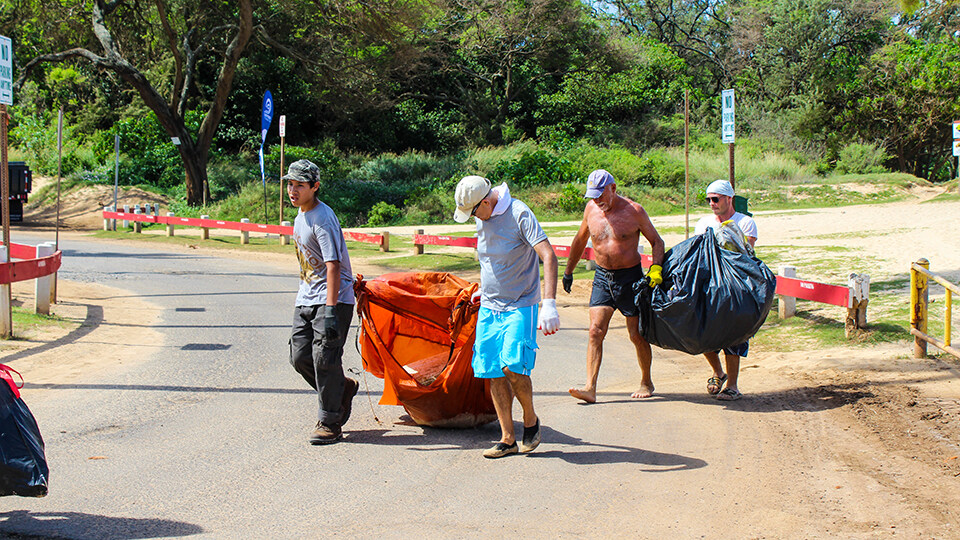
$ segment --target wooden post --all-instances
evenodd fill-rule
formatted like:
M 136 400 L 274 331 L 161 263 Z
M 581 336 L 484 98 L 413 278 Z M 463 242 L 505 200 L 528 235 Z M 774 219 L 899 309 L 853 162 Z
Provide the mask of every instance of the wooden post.
M 3 250 L 0 254 L 0 262 L 9 263 L 11 254 L 7 248 L 10 244 L 10 224 L 9 199 L 10 193 L 8 161 L 8 126 L 9 118 L 6 104 L 0 104 L 0 215 L 0 224 L 2 224 L 2 232 Z M 0 285 L 0 334 L 4 338 L 12 338 L 12 291 L 10 283 Z
M 911 268 L 911 327 L 925 334 L 927 333 L 927 321 L 928 291 L 927 276 Z M 927 353 L 927 345 L 926 341 L 915 335 L 914 344 L 914 358 L 925 358 Z M 922 258 L 914 263 L 926 269 L 929 269 L 929 260 Z
M 241 230 L 241 244 L 244 245 L 249 244 L 249 231 Z M 239 221 L 242 223 L 250 223 L 250 220 L 247 218 L 243 218 Z
M 205 227 L 201 227 L 201 239 L 206 240 L 210 239 L 209 238 L 209 228 L 204 226 Z M 206 215 L 201 215 L 200 218 L 204 220 L 209 219 L 210 219 L 210 216 Z
M 11 285 L 8 283 L 6 284 L 0 284 L 0 336 L 6 339 L 12 337 L 12 311 L 11 307 L 12 303 Z M 0 246 L 0 262 L 9 262 L 7 246 Z
M 424 248 L 423 244 L 418 244 L 414 243 L 414 255 L 422 255 L 424 252 Z M 424 229 L 415 229 L 415 235 L 424 235 Z
M 142 229 L 142 222 L 135 220 L 133 222 L 133 228 L 135 233 L 141 233 Z M 139 204 L 134 206 L 134 215 L 141 215 L 141 210 Z
M 689 90 L 685 89 L 684 93 L 685 131 L 684 147 L 685 153 L 685 239 L 689 239 L 689 164 Z
M 125 219 L 123 220 L 122 221 L 122 228 L 126 229 L 127 228 L 129 227 L 129 220 Z M 127 215 L 130 211 L 129 205 L 124 205 L 123 208 L 123 212 Z
M 848 339 L 854 335 L 858 329 L 865 329 L 867 321 L 866 311 L 869 300 L 869 286 L 870 280 L 869 275 L 859 275 L 853 272 L 848 279 L 848 285 L 850 292 L 850 297 L 845 325 L 845 335 Z
M 390 235 L 389 231 L 382 231 L 381 236 L 382 234 L 382 240 L 380 246 L 380 252 L 389 252 Z
M 108 218 L 104 218 L 103 223 L 104 231 L 108 231 L 111 230 L 110 225 L 110 219 Z M 103 207 L 104 212 L 113 211 L 111 207 L 107 206 Z
M 172 221 L 168 221 L 166 229 L 166 236 L 170 237 L 174 237 L 174 225 Z M 170 218 L 174 217 L 176 215 L 172 212 L 167 212 L 167 217 Z
M 35 279 L 35 313 L 45 315 L 49 315 L 50 311 L 51 282 L 51 275 L 39 277 Z M 54 248 L 53 244 L 43 243 L 36 246 L 36 257 L 39 258 L 50 256 L 54 253 Z
M 735 143 L 729 143 L 729 181 L 731 185 L 735 190 L 735 158 L 734 160 L 735 152 Z
M 781 320 L 795 316 L 796 312 L 796 298 L 782 295 L 778 295 L 778 315 Z M 781 266 L 779 273 L 779 275 L 788 278 L 796 278 L 796 268 L 792 266 Z
M 280 237 L 280 245 L 288 245 L 290 241 L 290 237 L 289 235 L 281 234 Z M 291 222 L 289 221 L 282 221 L 281 224 L 282 226 L 287 227 L 291 226 Z

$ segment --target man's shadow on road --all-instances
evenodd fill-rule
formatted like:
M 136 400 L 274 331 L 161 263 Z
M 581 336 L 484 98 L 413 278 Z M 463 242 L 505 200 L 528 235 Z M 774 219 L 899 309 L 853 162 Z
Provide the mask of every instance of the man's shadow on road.
M 541 426 L 542 444 L 536 450 L 528 454 L 506 457 L 511 458 L 559 459 L 575 465 L 594 465 L 628 463 L 651 466 L 640 470 L 644 472 L 662 472 L 699 469 L 708 465 L 705 461 L 697 458 L 624 446 L 595 443 L 571 436 L 546 426 Z M 391 445 L 408 447 L 410 451 L 429 452 L 451 450 L 474 450 L 478 452 L 490 446 L 492 441 L 499 437 L 499 426 L 493 422 L 472 430 L 449 430 L 424 427 L 422 433 L 397 434 L 391 429 L 377 429 L 345 432 L 345 442 L 357 444 Z M 523 427 L 518 423 L 514 426 L 518 435 L 522 433 Z M 562 445 L 570 448 L 557 449 Z
M 649 399 L 631 399 L 602 400 L 588 406 L 631 403 L 638 404 L 662 401 L 680 401 L 697 404 L 718 406 L 735 411 L 765 413 L 789 411 L 806 412 L 821 412 L 853 404 L 865 399 L 873 399 L 878 396 L 867 388 L 865 383 L 848 383 L 846 384 L 830 384 L 807 387 L 799 387 L 784 390 L 745 394 L 739 401 L 720 401 L 715 396 L 704 393 L 657 393 Z M 589 404 L 580 403 L 585 407 Z
M 163 519 L 151 519 L 120 517 L 113 517 L 75 512 L 32 512 L 25 510 L 0 512 L 0 534 L 12 534 L 14 538 L 30 539 L 51 538 L 96 538 L 100 540 L 127 540 L 166 537 L 178 537 L 196 535 L 204 532 L 203 528 L 198 525 Z

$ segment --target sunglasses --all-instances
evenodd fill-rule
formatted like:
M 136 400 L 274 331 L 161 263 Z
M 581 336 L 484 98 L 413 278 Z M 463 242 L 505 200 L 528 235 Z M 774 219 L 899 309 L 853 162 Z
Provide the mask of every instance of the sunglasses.
M 470 214 L 470 217 L 474 217 L 476 213 L 476 212 L 483 201 L 483 199 L 475 205 L 472 210 Z
M 720 199 L 720 197 L 706 197 L 706 200 L 709 202 L 715 203 L 719 203 Z

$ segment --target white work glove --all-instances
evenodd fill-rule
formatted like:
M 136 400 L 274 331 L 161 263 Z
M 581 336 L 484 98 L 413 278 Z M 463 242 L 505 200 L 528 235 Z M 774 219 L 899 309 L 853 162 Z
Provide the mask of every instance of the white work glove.
M 543 299 L 538 319 L 538 329 L 542 330 L 544 335 L 550 335 L 556 333 L 560 327 L 560 321 L 555 299 Z
M 481 292 L 478 288 L 478 290 L 474 292 L 471 296 L 470 301 L 471 304 L 480 304 L 481 298 Z

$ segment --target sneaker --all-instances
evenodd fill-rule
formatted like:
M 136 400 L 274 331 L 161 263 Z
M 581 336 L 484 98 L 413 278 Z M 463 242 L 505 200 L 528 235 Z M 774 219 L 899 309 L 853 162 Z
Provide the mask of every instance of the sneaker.
M 342 436 L 342 431 L 339 425 L 330 425 L 318 422 L 315 430 L 310 438 L 310 443 L 314 445 L 329 444 L 341 440 Z
M 359 384 L 357 380 L 347 377 L 345 380 L 342 402 L 342 412 L 341 427 L 346 424 L 346 423 L 350 417 L 352 409 L 352 401 L 359 389 Z
M 524 434 L 519 446 L 519 451 L 522 453 L 527 453 L 532 451 L 540 444 L 541 440 L 540 423 L 538 418 L 534 427 L 524 427 Z
M 483 452 L 483 457 L 493 459 L 503 457 L 507 455 L 518 453 L 518 446 L 516 442 L 512 444 L 508 445 L 502 442 L 498 442 L 495 446 Z

